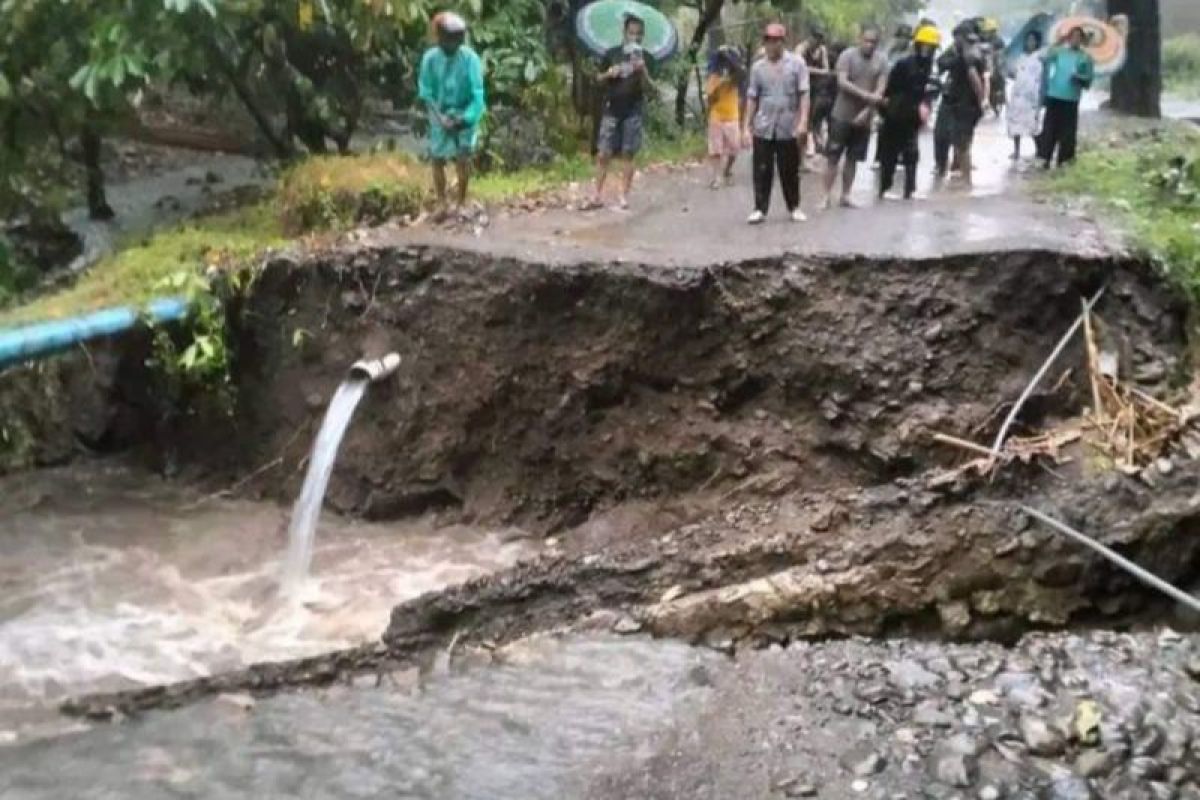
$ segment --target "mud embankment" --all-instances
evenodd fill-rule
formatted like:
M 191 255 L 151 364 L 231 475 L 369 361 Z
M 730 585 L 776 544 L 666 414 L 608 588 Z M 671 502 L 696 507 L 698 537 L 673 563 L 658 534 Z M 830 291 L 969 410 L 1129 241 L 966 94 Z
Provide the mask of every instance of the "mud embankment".
M 792 491 L 875 484 L 944 463 L 946 452 L 928 439 L 929 429 L 964 434 L 987 424 L 1000 402 L 1017 394 L 1079 310 L 1079 297 L 1112 284 L 1101 311 L 1139 367 L 1152 362 L 1161 376 L 1174 372 L 1183 344 L 1181 317 L 1172 299 L 1136 264 L 1075 259 L 1042 253 L 918 262 L 776 260 L 692 270 L 668 270 L 613 264 L 554 267 L 445 251 L 380 249 L 297 265 L 271 264 L 260 278 L 243 314 L 239 354 L 236 464 L 245 470 L 283 455 L 283 465 L 259 479 L 255 488 L 282 499 L 293 498 L 309 443 L 295 431 L 313 424 L 347 365 L 365 351 L 398 350 L 405 361 L 396 383 L 374 389 L 347 437 L 329 496 L 333 508 L 383 518 L 444 506 L 481 521 L 515 522 L 550 531 L 569 528 L 616 504 L 732 487 L 758 474 L 786 477 Z M 1076 410 L 1087 391 L 1077 380 L 1034 407 L 1042 415 Z
M 933 442 L 933 431 L 984 441 L 1080 309 L 1080 298 L 1108 286 L 1097 312 L 1126 369 L 1151 388 L 1181 378 L 1185 347 L 1183 309 L 1147 268 L 1134 262 L 1083 259 L 1038 252 L 911 262 L 787 258 L 699 269 L 656 269 L 614 264 L 550 266 L 437 250 L 372 248 L 267 265 L 231 328 L 240 411 L 229 426 L 180 423 L 168 442 L 191 473 L 244 476 L 240 489 L 285 500 L 294 496 L 314 426 L 348 363 L 362 355 L 398 350 L 405 363 L 395 381 L 372 388 L 347 436 L 330 490 L 329 505 L 346 513 L 388 518 L 439 509 L 447 519 L 520 526 L 558 541 L 546 556 L 504 572 L 398 606 L 382 646 L 137 693 L 91 698 L 69 705 L 75 713 L 99 714 L 181 702 L 212 691 L 268 691 L 421 660 L 450 644 L 488 647 L 541 630 L 582 625 L 675 636 L 725 649 L 825 635 L 914 631 L 1006 639 L 1031 626 L 1128 617 L 1153 603 L 1146 591 L 1098 559 L 1036 527 L 1015 505 L 1028 502 L 1091 532 L 1171 580 L 1190 586 L 1200 575 L 1200 465 L 1182 460 L 1151 489 L 1140 480 L 1099 469 L 1082 449 L 1066 465 L 1011 467 L 993 481 L 943 476 L 962 456 Z M 1089 397 L 1079 349 L 1067 352 L 1049 390 L 1030 402 L 1025 425 L 1048 425 L 1076 414 Z

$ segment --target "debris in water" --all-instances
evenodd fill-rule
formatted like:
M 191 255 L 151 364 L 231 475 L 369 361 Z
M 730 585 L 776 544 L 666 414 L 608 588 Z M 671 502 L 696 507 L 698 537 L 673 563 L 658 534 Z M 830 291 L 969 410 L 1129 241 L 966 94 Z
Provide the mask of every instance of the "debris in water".
M 217 696 L 216 702 L 220 703 L 245 712 L 252 710 L 255 706 L 256 702 L 250 695 L 246 694 L 225 693 Z

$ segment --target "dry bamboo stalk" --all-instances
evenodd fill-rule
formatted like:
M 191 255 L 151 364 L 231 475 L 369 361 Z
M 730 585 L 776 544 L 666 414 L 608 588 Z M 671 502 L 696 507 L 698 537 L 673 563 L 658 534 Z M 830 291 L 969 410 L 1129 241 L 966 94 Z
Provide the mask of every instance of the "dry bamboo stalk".
M 1181 411 L 1170 406 L 1136 387 L 1130 387 L 1130 391 L 1135 395 L 1144 401 L 1169 414 L 1177 420 L 1182 419 L 1183 415 Z
M 999 456 L 1001 449 L 1009 430 L 1019 414 L 1023 406 L 1058 357 L 1082 325 L 1082 317 L 1077 319 L 1060 340 L 1016 401 L 997 434 L 990 453 L 995 457 Z M 1085 310 L 1089 310 L 1099 301 L 1106 291 L 1107 286 L 1098 291 L 1084 306 Z
M 1128 435 L 1128 455 L 1126 463 L 1132 466 L 1136 465 L 1134 457 L 1135 451 L 1135 416 L 1131 411 L 1129 415 L 1130 419 Z
M 1099 419 L 1103 419 L 1104 412 L 1097 379 L 1098 357 L 1091 320 L 1091 310 L 1086 301 L 1081 298 L 1083 314 L 1088 372 L 1093 398 L 1093 412 Z
M 1112 425 L 1105 433 L 1105 438 L 1110 447 L 1114 441 L 1118 431 L 1121 426 L 1121 417 L 1119 415 L 1114 416 Z
M 1167 430 L 1142 441 L 1140 447 L 1142 451 L 1148 451 L 1155 446 L 1167 442 L 1178 434 L 1178 430 Z
M 982 454 L 989 457 L 994 457 L 992 451 L 986 447 L 978 444 L 949 435 L 938 433 L 933 433 L 933 439 L 938 442 L 958 447 L 971 452 Z

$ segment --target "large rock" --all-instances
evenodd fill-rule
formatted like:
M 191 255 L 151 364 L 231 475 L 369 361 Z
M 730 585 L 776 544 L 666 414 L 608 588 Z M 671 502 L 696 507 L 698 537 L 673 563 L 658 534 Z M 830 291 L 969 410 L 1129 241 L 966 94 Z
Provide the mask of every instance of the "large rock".
M 1020 724 L 1021 736 L 1031 754 L 1046 757 L 1054 757 L 1062 755 L 1066 748 L 1066 739 L 1062 734 L 1051 727 L 1045 719 L 1031 714 L 1026 714 L 1021 717 Z
M 973 785 L 978 776 L 978 763 L 973 757 L 965 754 L 946 744 L 937 749 L 931 760 L 931 775 L 937 781 L 946 785 L 958 788 L 967 788 Z

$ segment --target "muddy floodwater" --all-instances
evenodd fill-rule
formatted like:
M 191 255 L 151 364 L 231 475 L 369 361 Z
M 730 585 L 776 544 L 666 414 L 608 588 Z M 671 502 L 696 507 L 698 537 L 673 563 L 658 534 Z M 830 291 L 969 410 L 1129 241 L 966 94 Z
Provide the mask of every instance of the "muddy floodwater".
M 401 797 L 422 798 L 576 798 L 589 782 L 625 759 L 646 756 L 654 734 L 708 691 L 707 665 L 719 657 L 678 644 L 658 644 L 637 640 L 544 638 L 507 649 L 493 666 L 472 666 L 423 681 L 419 687 L 384 684 L 280 695 L 262 701 L 247 711 L 224 699 L 36 745 L 0 750 L 0 793 L 6 798 L 116 797 L 131 798 Z
M 0 535 L 0 729 L 10 732 L 49 723 L 46 708 L 70 695 L 174 682 L 261 662 L 309 656 L 378 639 L 394 603 L 507 566 L 533 548 L 520 531 L 440 527 L 429 521 L 377 526 L 325 517 L 319 530 L 312 574 L 295 601 L 285 602 L 278 597 L 278 575 L 285 548 L 287 510 L 271 504 L 211 499 L 144 474 L 117 467 L 46 472 L 6 480 Z

